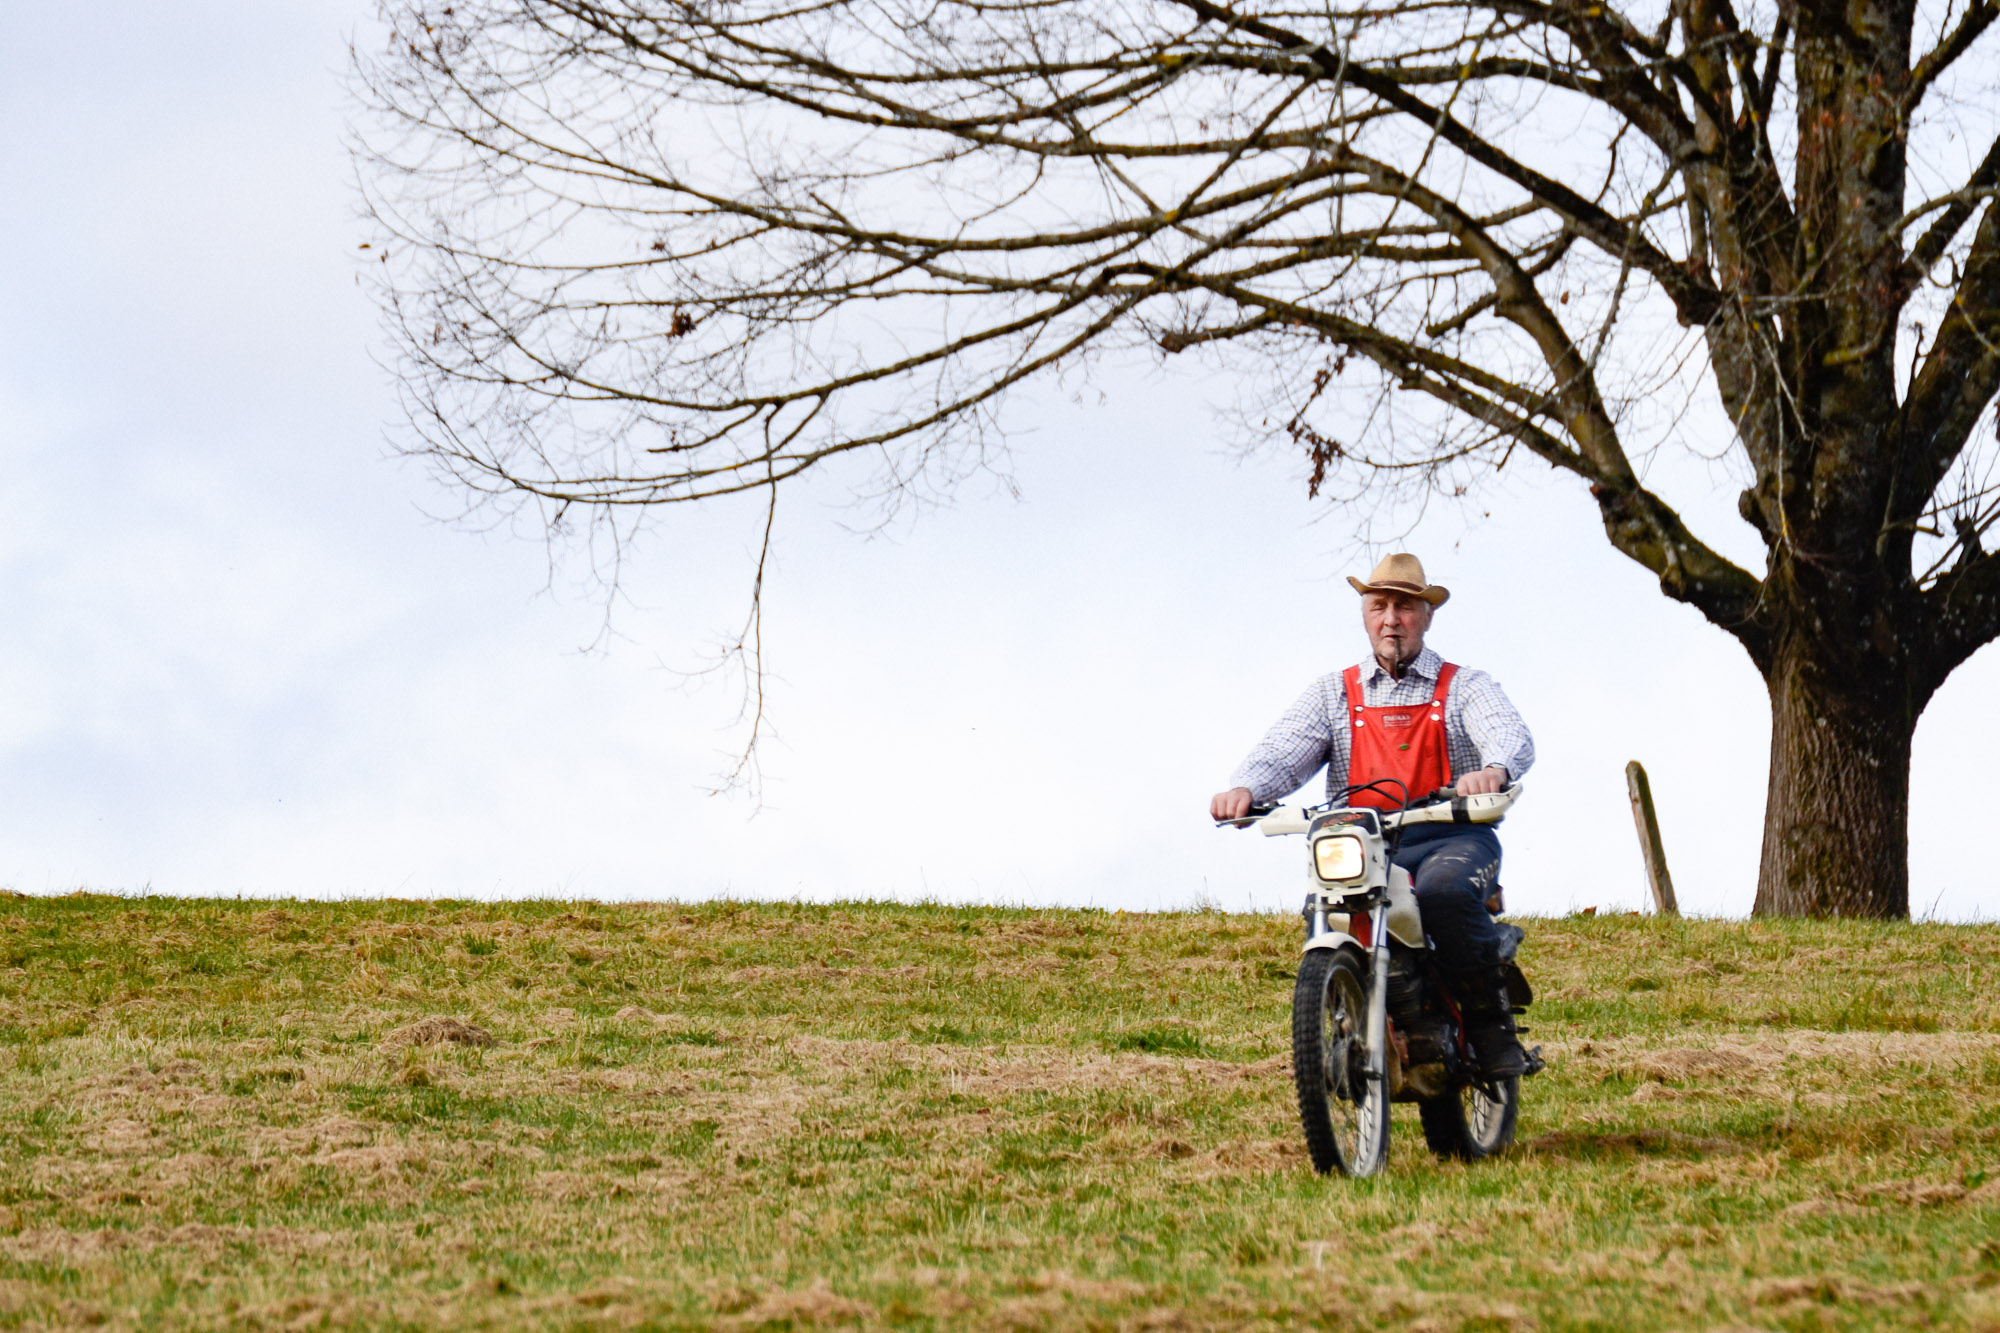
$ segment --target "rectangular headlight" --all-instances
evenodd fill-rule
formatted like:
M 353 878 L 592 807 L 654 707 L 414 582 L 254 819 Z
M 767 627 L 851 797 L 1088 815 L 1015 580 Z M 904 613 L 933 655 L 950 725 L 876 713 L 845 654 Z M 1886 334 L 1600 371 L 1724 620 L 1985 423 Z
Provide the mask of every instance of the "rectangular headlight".
M 1361 839 L 1353 835 L 1344 834 L 1320 838 L 1313 847 L 1316 872 L 1321 880 L 1336 881 L 1350 880 L 1362 876 L 1366 868 L 1366 859 Z

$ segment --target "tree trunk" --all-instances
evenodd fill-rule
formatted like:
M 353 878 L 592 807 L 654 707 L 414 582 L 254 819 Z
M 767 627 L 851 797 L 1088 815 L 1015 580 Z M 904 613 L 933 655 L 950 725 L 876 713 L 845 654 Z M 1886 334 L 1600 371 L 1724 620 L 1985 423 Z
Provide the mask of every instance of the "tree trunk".
M 1772 709 L 1770 765 L 1762 859 L 1754 911 L 1756 915 L 1907 919 L 1909 899 L 1907 841 L 1909 758 L 1918 708 L 1911 707 L 1911 691 L 1893 664 L 1836 662 L 1814 645 L 1795 641 L 1780 649 L 1767 677 Z

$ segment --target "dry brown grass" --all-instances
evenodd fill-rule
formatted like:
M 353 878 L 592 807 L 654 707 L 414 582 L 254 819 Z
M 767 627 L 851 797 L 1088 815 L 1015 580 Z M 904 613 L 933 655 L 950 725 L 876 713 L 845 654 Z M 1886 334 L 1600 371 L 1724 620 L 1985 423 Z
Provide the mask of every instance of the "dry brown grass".
M 451 1016 L 430 1016 L 391 1031 L 384 1038 L 384 1045 L 424 1046 L 445 1043 L 474 1047 L 489 1047 L 495 1044 L 492 1034 L 484 1029 Z
M 1400 1114 L 1391 1171 L 1369 1183 L 1312 1177 L 1292 1123 L 1284 1036 L 1296 924 L 1283 918 L 842 907 L 187 903 L 99 898 L 12 902 L 0 924 L 0 1327 L 1073 1328 L 1393 1327 L 1442 1329 L 2000 1328 L 2000 1009 L 2000 938 L 1989 928 L 1584 920 L 1530 922 L 1526 958 L 1544 998 L 1533 1020 L 1553 1065 L 1531 1088 L 1517 1153 L 1474 1168 L 1434 1163 Z

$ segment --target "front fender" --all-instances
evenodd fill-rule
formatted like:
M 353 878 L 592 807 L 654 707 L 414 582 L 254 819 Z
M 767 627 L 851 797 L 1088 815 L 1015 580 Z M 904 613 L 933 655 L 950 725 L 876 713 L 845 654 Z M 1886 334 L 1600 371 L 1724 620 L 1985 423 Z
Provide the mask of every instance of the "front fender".
M 1332 928 L 1314 935 L 1307 940 L 1301 953 L 1308 953 L 1318 950 L 1332 950 L 1344 947 L 1351 947 L 1365 958 L 1369 952 L 1355 936 L 1343 929 Z

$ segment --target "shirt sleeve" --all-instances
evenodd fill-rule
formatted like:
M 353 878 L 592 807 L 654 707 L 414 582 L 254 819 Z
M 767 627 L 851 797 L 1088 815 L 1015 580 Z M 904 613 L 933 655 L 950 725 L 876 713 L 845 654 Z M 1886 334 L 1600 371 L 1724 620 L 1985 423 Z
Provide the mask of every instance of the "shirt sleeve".
M 1510 782 L 1518 781 L 1536 761 L 1533 740 L 1525 723 L 1496 680 L 1482 671 L 1467 669 L 1458 674 L 1451 692 L 1459 727 L 1476 760 L 1476 766 L 1499 765 L 1505 768 Z
M 1261 804 L 1274 802 L 1301 788 L 1331 758 L 1331 725 L 1327 710 L 1325 681 L 1310 686 L 1286 711 L 1237 768 L 1230 780 L 1230 787 L 1248 787 L 1254 802 Z

